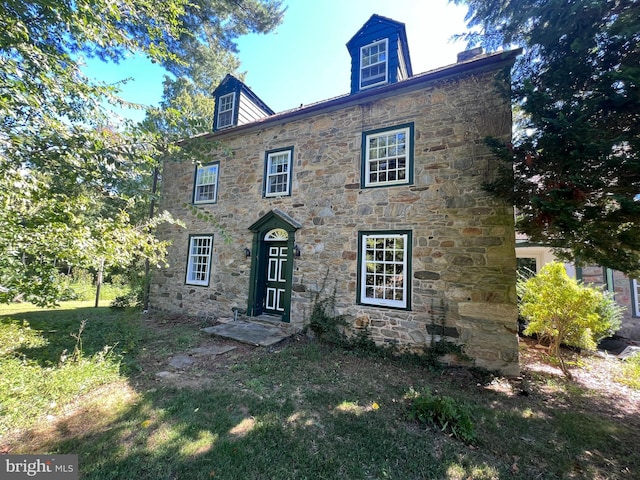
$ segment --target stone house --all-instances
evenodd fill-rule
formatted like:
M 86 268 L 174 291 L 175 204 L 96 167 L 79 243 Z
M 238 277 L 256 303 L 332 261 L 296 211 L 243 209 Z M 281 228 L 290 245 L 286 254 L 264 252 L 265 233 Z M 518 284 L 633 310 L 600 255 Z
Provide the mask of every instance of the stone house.
M 212 143 L 209 155 L 197 164 L 166 162 L 162 176 L 161 208 L 184 220 L 186 227 L 166 226 L 158 234 L 171 242 L 168 267 L 155 272 L 151 288 L 151 308 L 162 311 L 229 317 L 234 307 L 246 310 L 246 315 L 302 328 L 308 320 L 314 301 L 335 294 L 335 313 L 345 315 L 354 329 L 367 328 L 373 340 L 410 349 L 420 348 L 440 339 L 458 343 L 477 365 L 511 375 L 519 373 L 515 280 L 514 220 L 512 207 L 486 194 L 481 185 L 494 177 L 497 161 L 482 143 L 488 135 L 509 140 L 512 125 L 507 72 L 519 51 L 484 54 L 480 51 L 463 52 L 455 64 L 413 75 L 404 24 L 374 14 L 346 45 L 352 57 L 350 94 L 276 114 L 245 85 L 229 74 L 215 90 L 216 105 L 212 132 L 201 139 Z

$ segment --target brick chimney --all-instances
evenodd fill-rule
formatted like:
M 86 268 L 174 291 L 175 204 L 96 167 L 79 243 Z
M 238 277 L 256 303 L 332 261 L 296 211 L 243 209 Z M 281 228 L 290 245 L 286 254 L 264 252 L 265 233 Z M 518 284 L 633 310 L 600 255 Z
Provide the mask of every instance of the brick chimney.
M 457 61 L 458 63 L 470 60 L 474 58 L 483 54 L 483 50 L 482 47 L 476 47 L 472 49 L 471 49 L 458 53 L 457 57 Z

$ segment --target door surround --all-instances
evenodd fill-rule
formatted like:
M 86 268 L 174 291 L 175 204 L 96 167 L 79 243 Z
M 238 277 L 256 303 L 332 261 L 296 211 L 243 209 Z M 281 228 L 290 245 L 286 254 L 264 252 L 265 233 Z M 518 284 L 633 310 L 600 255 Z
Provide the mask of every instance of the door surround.
M 250 284 L 247 307 L 247 311 L 250 316 L 258 316 L 263 313 L 266 290 L 266 285 L 268 254 L 268 249 L 271 242 L 264 238 L 271 232 L 282 230 L 286 232 L 287 236 L 286 240 L 282 237 L 282 241 L 286 243 L 286 267 L 283 273 L 284 281 L 284 291 L 282 301 L 284 308 L 281 318 L 282 322 L 290 322 L 291 298 L 293 275 L 295 232 L 303 226 L 285 213 L 278 209 L 273 209 L 264 215 L 248 228 L 253 233 Z

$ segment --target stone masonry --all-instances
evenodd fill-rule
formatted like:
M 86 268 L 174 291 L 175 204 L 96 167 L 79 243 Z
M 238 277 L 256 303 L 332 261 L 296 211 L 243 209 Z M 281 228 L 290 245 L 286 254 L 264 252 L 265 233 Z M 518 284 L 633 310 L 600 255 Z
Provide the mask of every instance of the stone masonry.
M 636 341 L 640 340 L 640 320 L 636 315 L 633 304 L 632 280 L 621 272 L 613 270 L 611 272 L 611 286 L 617 303 L 624 308 L 621 323 L 621 327 L 616 333 L 618 336 Z M 590 284 L 605 289 L 607 288 L 606 270 L 599 266 L 590 265 L 582 268 L 582 281 L 586 284 Z
M 336 287 L 336 313 L 347 315 L 355 329 L 368 327 L 374 341 L 413 349 L 423 347 L 440 338 L 460 344 L 476 365 L 511 375 L 518 375 L 517 314 L 515 284 L 514 215 L 511 207 L 485 193 L 481 185 L 494 177 L 497 164 L 482 140 L 489 135 L 509 140 L 512 125 L 509 99 L 500 91 L 499 68 L 475 67 L 473 62 L 467 70 L 457 70 L 455 75 L 428 78 L 405 89 L 400 83 L 378 94 L 360 95 L 339 105 L 328 100 L 325 110 L 321 105 L 236 128 L 210 134 L 211 152 L 202 162 L 220 161 L 218 202 L 201 207 L 215 218 L 217 225 L 191 213 L 195 165 L 189 162 L 164 164 L 160 207 L 183 221 L 186 228 L 174 225 L 161 227 L 160 237 L 171 241 L 167 267 L 154 272 L 151 294 L 152 309 L 196 315 L 230 316 L 232 307 L 246 308 L 252 258 L 245 258 L 244 249 L 252 246 L 253 234 L 247 228 L 274 208 L 284 212 L 303 226 L 294 235 L 302 254 L 295 258 L 290 323 L 301 328 L 308 319 L 314 297 L 324 284 L 326 296 Z M 412 234 L 411 306 L 407 311 L 356 304 L 358 231 L 410 230 Z M 361 189 L 362 132 L 414 122 L 414 184 L 408 185 Z M 262 198 L 265 151 L 293 146 L 292 196 Z M 189 234 L 215 234 L 210 287 L 184 285 Z

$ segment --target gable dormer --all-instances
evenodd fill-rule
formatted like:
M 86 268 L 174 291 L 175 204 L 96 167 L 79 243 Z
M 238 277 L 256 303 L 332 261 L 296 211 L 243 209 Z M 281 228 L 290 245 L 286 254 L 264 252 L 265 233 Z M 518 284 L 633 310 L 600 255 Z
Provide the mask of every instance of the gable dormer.
M 241 81 L 228 73 L 222 81 L 214 91 L 215 105 L 213 127 L 213 132 L 249 123 L 274 114 L 275 112 L 271 109 Z
M 351 94 L 403 80 L 412 76 L 412 71 L 405 28 L 405 24 L 374 14 L 346 45 L 351 57 Z

